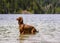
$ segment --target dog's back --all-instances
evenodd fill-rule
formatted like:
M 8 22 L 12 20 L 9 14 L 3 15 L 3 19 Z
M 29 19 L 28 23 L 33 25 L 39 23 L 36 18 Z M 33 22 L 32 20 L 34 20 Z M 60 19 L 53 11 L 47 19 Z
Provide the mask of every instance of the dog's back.
M 23 28 L 24 30 L 25 35 L 26 33 L 30 34 L 28 33 L 33 34 L 38 31 L 36 31 L 36 30 L 33 26 L 27 25 L 25 24 Z

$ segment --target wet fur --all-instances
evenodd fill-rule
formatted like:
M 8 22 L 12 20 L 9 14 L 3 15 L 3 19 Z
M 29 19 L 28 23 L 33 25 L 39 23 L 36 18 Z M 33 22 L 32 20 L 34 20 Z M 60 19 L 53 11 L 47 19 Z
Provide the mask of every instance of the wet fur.
M 34 27 L 23 23 L 23 19 L 24 18 L 21 17 L 17 18 L 19 26 L 20 34 L 35 34 L 37 31 Z

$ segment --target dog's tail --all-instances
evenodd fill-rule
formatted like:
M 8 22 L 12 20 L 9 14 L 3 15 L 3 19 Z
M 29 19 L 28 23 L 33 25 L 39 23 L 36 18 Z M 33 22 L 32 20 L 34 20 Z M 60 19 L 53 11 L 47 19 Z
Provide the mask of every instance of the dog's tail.
M 32 31 L 35 33 L 36 33 L 40 32 L 38 31 L 33 27 Z
M 40 32 L 36 30 L 37 33 Z
M 38 34 L 39 30 L 38 32 L 35 28 L 35 32 L 37 32 Z

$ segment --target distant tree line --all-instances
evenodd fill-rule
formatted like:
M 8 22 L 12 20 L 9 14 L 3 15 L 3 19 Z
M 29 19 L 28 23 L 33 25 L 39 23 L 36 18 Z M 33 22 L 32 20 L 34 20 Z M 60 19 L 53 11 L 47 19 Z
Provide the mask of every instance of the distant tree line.
M 0 0 L 0 14 L 21 14 L 21 11 L 26 10 L 34 14 L 51 14 L 60 13 L 60 9 L 59 11 L 60 7 L 60 0 Z

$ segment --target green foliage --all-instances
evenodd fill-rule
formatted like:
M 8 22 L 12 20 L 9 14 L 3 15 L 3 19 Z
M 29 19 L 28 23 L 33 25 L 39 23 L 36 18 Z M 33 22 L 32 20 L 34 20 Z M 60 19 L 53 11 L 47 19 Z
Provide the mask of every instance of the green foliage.
M 60 6 L 60 1 L 58 0 L 59 1 L 55 0 L 0 0 L 0 14 L 16 14 L 16 13 L 20 14 L 23 10 L 26 10 L 32 13 L 37 14 L 45 14 L 45 13 L 49 14 L 60 13 L 60 9 L 59 11 L 60 7 L 59 4 Z M 51 5 L 50 6 L 50 4 L 51 4 Z M 48 6 L 49 6 L 49 7 L 48 8 Z M 46 8 L 45 9 L 45 7 L 46 7 Z

